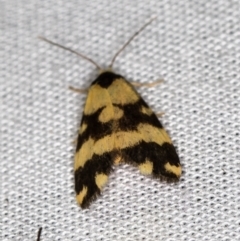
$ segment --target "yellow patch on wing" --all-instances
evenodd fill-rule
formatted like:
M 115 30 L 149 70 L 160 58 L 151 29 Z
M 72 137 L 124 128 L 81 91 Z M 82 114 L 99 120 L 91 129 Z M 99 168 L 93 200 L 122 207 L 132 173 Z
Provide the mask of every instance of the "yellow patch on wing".
M 167 172 L 175 174 L 178 178 L 179 176 L 180 178 L 182 171 L 180 164 L 179 166 L 171 165 L 169 162 L 165 164 L 164 167 Z
M 85 141 L 81 147 L 78 152 L 77 151 L 74 157 L 74 171 L 76 171 L 79 167 L 83 167 L 86 161 L 92 158 L 93 153 L 93 149 L 94 141 L 92 138 L 89 138 L 86 142 Z
M 97 174 L 95 178 L 96 185 L 97 185 L 99 189 L 103 189 L 102 188 L 106 183 L 108 179 L 108 176 L 107 175 L 100 173 L 102 174 Z
M 145 175 L 149 175 L 152 174 L 153 167 L 153 163 L 151 162 L 147 159 L 146 162 L 139 165 L 140 172 Z
M 164 129 L 161 129 L 148 124 L 139 124 L 136 131 L 121 131 L 110 134 L 103 137 L 95 141 L 91 137 L 85 142 L 83 144 L 79 151 L 75 155 L 74 170 L 76 170 L 80 167 L 83 167 L 86 162 L 92 158 L 93 154 L 101 155 L 107 152 L 110 152 L 114 150 L 120 150 L 127 147 L 131 147 L 137 144 L 142 141 L 149 142 L 154 142 L 160 145 L 164 143 L 172 143 L 168 135 Z
M 114 165 L 119 165 L 121 163 L 122 159 L 122 157 L 121 156 L 117 156 L 114 160 Z
M 162 128 L 158 128 L 148 124 L 139 124 L 138 127 L 138 133 L 140 133 L 142 137 L 142 141 L 143 140 L 146 142 L 154 142 L 160 145 L 161 145 L 166 142 L 170 144 L 172 143 L 172 142 L 166 131 Z
M 109 152 L 113 150 L 114 150 L 115 144 L 114 146 L 115 139 L 115 135 L 114 133 L 111 135 L 107 135 L 100 139 L 99 139 L 94 143 L 93 150 L 95 154 L 100 155 L 104 154 L 105 152 Z
M 138 101 L 140 98 L 139 96 L 135 91 L 124 79 L 120 78 L 121 79 L 116 79 L 107 89 L 111 99 L 111 102 L 114 104 L 122 104 L 120 105 L 132 104 Z
M 85 185 L 82 190 L 76 197 L 77 202 L 80 204 L 82 204 L 83 200 L 87 193 L 88 189 Z
M 94 113 L 101 108 L 106 107 L 105 111 L 107 115 L 106 115 L 109 119 L 112 114 L 111 113 L 111 109 L 110 107 L 114 104 L 119 104 L 123 105 L 136 103 L 140 98 L 139 96 L 131 86 L 124 79 L 120 78 L 113 81 L 111 85 L 106 89 L 97 84 L 92 85 L 89 89 L 87 98 L 84 110 L 84 114 L 86 115 L 90 115 Z M 116 109 L 112 112 L 114 113 L 116 118 L 118 117 L 116 116 L 121 116 L 121 111 Z M 102 119 L 106 118 L 104 115 Z
M 149 116 L 153 113 L 151 109 L 144 106 L 142 106 L 140 111 L 144 114 L 149 115 Z
M 85 142 L 83 144 L 79 150 L 80 151 L 76 152 L 74 159 L 74 170 L 76 170 L 80 167 L 83 167 L 87 161 L 91 159 L 93 155 L 93 154 L 100 155 L 104 154 L 105 152 L 112 151 L 114 148 L 114 133 L 112 137 L 112 135 L 108 135 L 96 141 L 95 141 L 91 138 L 90 138 Z
M 87 124 L 85 123 L 83 123 L 80 128 L 79 133 L 80 134 L 82 134 L 87 128 Z
M 93 114 L 94 113 L 101 108 L 106 106 L 110 104 L 111 102 L 109 95 L 107 90 L 96 84 L 94 85 L 92 85 L 89 89 L 87 98 L 84 110 L 84 114 L 87 115 Z
M 108 105 L 102 110 L 102 111 L 99 116 L 98 118 L 100 122 L 106 123 L 107 122 L 111 120 L 115 120 L 119 119 L 124 115 L 123 110 L 116 106 Z
M 116 106 L 113 106 L 114 118 L 116 120 L 122 118 L 124 114 L 123 110 Z

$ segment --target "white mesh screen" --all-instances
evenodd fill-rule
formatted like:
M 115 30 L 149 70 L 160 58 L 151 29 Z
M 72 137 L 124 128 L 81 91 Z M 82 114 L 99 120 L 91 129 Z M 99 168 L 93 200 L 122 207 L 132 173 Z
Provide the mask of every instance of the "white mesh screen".
M 38 228 L 43 227 L 41 241 L 64 240 L 78 241 L 123 240 L 130 241 L 143 240 L 147 241 L 158 240 L 174 241 L 179 240 L 225 240 L 240 240 L 240 154 L 239 150 L 240 114 L 240 2 L 236 0 L 192 1 L 183 0 L 99 1 L 54 1 L 0 0 L 1 30 L 0 38 L 1 124 L 1 240 L 6 241 L 36 240 Z M 73 181 L 73 157 L 75 148 L 73 142 L 76 137 L 85 97 L 67 90 L 69 85 L 86 89 L 98 74 L 94 66 L 70 53 L 39 40 L 36 36 L 41 35 L 64 45 L 80 51 L 92 58 L 105 68 L 114 54 L 151 16 L 158 16 L 156 20 L 130 44 L 114 63 L 115 70 L 129 80 L 148 82 L 163 78 L 166 82 L 153 88 L 140 88 L 139 92 L 156 112 L 166 112 L 161 121 L 170 134 L 179 153 L 184 172 L 179 184 L 169 184 L 140 175 L 136 168 L 126 165 L 119 166 L 112 175 L 101 196 L 91 206 L 89 210 L 82 211 L 76 204 Z

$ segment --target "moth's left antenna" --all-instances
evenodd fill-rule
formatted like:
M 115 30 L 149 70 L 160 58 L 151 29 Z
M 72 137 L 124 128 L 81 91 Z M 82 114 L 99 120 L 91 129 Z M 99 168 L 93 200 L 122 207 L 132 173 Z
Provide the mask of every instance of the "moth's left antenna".
M 102 70 L 102 68 L 94 61 L 90 58 L 76 51 L 62 45 L 47 39 L 47 38 L 40 36 L 38 38 L 44 41 L 56 46 L 66 50 L 77 55 L 86 60 L 90 62 L 94 65 L 100 70 Z

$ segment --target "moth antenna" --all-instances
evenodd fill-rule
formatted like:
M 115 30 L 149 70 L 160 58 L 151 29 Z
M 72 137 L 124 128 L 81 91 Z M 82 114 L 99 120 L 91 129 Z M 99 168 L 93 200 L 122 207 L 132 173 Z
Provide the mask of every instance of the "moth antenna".
M 90 58 L 76 51 L 62 45 L 54 42 L 50 40 L 47 39 L 47 38 L 40 36 L 38 38 L 44 41 L 56 46 L 66 50 L 77 55 L 86 60 L 90 62 L 94 65 L 100 70 L 102 70 L 102 68 L 94 61 Z
M 141 32 L 150 24 L 152 24 L 150 23 L 158 17 L 155 17 L 153 18 L 148 22 L 144 25 L 136 32 L 134 34 L 123 46 L 119 49 L 112 59 L 111 63 L 109 67 L 111 69 L 115 61 L 118 56 L 129 44 L 137 35 Z

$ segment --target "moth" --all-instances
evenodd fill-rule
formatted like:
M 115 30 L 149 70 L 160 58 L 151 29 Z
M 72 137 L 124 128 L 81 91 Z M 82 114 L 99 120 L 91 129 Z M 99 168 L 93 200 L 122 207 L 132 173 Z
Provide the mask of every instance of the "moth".
M 133 85 L 122 76 L 112 71 L 112 67 L 115 60 L 119 54 L 132 40 L 136 36 L 154 20 L 152 19 L 130 38 L 118 52 L 114 56 L 108 69 L 104 71 L 96 62 L 82 54 L 42 37 L 42 39 L 52 44 L 72 52 L 89 61 L 99 69 L 100 73 L 98 77 L 93 81 L 89 88 L 78 135 L 76 151 L 74 159 L 74 167 L 76 199 L 79 205 L 83 208 L 89 207 L 90 203 L 97 198 L 107 181 L 110 174 L 113 170 L 113 166 L 122 163 L 128 163 L 137 166 L 142 174 L 149 175 L 159 178 L 164 178 L 172 180 L 178 180 L 182 172 L 179 158 L 169 136 L 158 119 L 156 115 L 136 91 Z M 82 92 L 82 90 L 71 88 L 76 91 Z

